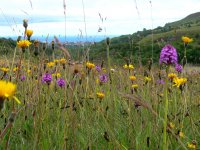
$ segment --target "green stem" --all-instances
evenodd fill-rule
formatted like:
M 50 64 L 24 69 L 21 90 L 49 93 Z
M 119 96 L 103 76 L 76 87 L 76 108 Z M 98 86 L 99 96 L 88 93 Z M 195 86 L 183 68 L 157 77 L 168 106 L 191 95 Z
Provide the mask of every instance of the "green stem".
M 167 150 L 168 149 L 167 140 L 167 131 L 166 133 L 167 129 L 167 121 L 168 107 L 168 80 L 166 76 L 165 85 L 165 100 L 164 115 L 164 121 L 163 126 L 164 124 L 163 133 L 163 150 Z M 166 73 L 168 75 L 169 66 L 168 68 L 167 66 Z

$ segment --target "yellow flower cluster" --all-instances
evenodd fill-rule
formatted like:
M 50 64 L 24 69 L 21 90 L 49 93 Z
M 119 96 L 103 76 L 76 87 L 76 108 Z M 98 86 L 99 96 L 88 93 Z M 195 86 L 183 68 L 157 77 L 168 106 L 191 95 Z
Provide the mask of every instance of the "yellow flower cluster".
M 196 149 L 197 147 L 197 145 L 193 143 L 189 143 L 188 142 L 187 147 L 191 149 Z
M 7 73 L 9 70 L 9 68 L 2 67 L 1 70 L 2 71 L 5 73 Z
M 193 41 L 193 39 L 185 36 L 182 37 L 183 42 L 187 44 Z
M 97 92 L 96 94 L 99 99 L 103 99 L 105 96 L 105 94 L 101 92 Z
M 127 65 L 126 63 L 123 67 L 125 69 L 134 69 L 134 66 L 131 64 Z
M 179 78 L 177 77 L 173 79 L 174 85 L 172 86 L 175 86 L 179 88 L 180 86 L 185 84 L 187 82 L 187 78 Z
M 54 77 L 60 78 L 61 76 L 61 74 L 60 73 L 56 73 L 51 75 Z
M 168 79 L 169 77 L 172 81 L 174 78 L 177 78 L 177 75 L 174 73 L 169 73 L 168 75 Z
M 48 65 L 46 66 L 50 67 L 54 67 L 55 63 L 54 62 L 50 62 L 46 64 Z
M 92 63 L 88 62 L 87 61 L 86 66 L 89 70 L 90 69 L 94 68 L 96 66 Z

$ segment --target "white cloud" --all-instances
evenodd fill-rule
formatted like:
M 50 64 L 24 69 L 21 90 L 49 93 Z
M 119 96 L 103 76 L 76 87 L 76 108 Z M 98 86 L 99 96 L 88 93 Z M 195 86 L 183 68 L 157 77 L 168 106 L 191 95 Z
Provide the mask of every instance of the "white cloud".
M 83 0 L 84 2 L 86 19 L 87 31 L 88 35 L 93 35 L 97 34 L 98 27 L 101 26 L 106 28 L 107 34 L 113 34 L 111 35 L 122 34 L 130 34 L 138 30 L 142 30 L 144 28 L 152 28 L 151 11 L 152 11 L 153 27 L 162 26 L 168 22 L 175 21 L 181 19 L 190 14 L 199 11 L 200 5 L 200 0 L 194 0 L 151 0 L 152 4 L 152 9 L 149 0 Z M 14 0 L 1 0 L 1 5 L 0 7 L 2 11 L 0 17 L 0 30 L 1 36 L 11 35 L 17 35 L 22 34 L 23 27 L 22 26 L 22 20 L 28 17 L 29 21 L 29 27 L 33 29 L 36 35 L 43 35 L 48 34 L 63 35 L 65 23 L 64 22 L 64 17 L 63 0 L 22 0 L 18 1 Z M 66 0 L 66 5 L 67 35 L 75 35 L 79 34 L 81 28 L 84 34 L 84 24 L 82 4 L 82 0 L 72 0 L 70 1 Z M 102 24 L 98 13 L 100 13 L 103 17 L 108 19 Z

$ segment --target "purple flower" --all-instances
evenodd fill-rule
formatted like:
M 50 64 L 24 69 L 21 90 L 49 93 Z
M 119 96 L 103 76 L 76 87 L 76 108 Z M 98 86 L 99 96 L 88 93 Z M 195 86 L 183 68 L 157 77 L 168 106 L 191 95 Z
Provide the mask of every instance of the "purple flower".
M 176 64 L 175 68 L 177 72 L 181 73 L 183 68 L 180 64 Z
M 101 70 L 101 67 L 97 65 L 96 67 L 95 67 L 98 72 L 102 71 Z
M 61 78 L 60 77 L 57 81 L 57 85 L 61 87 L 64 87 L 65 85 L 65 80 Z
M 45 83 L 50 84 L 52 80 L 52 75 L 47 73 L 45 73 L 42 77 L 42 82 L 44 83 L 47 82 Z
M 178 58 L 176 49 L 171 45 L 169 44 L 165 46 L 164 46 L 161 51 L 160 56 L 160 61 L 159 59 L 160 64 L 164 63 L 168 65 L 173 64 L 177 64 Z
M 23 75 L 20 77 L 21 81 L 24 81 L 26 78 L 27 77 Z
M 158 79 L 160 80 L 157 80 L 157 84 L 165 84 L 165 83 L 162 79 Z
M 99 78 L 99 79 L 101 83 L 106 83 L 108 80 L 108 78 L 106 74 L 102 74 L 104 75 L 100 75 Z

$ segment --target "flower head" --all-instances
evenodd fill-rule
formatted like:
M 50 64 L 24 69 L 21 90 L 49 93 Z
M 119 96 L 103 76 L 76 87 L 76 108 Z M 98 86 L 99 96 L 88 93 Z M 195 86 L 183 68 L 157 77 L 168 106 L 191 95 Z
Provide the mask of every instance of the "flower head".
M 27 37 L 31 38 L 30 37 L 32 36 L 33 32 L 33 30 L 26 30 L 26 33 Z
M 97 92 L 96 94 L 99 99 L 103 99 L 105 96 L 105 94 L 101 92 Z
M 64 87 L 65 85 L 65 80 L 61 78 L 60 77 L 57 81 L 57 85 L 61 87 Z
M 32 43 L 27 40 L 19 40 L 21 41 L 17 42 L 18 47 L 22 48 L 23 49 L 29 47 Z
M 183 69 L 183 68 L 180 64 L 176 64 L 175 68 L 177 72 L 181 73 Z
M 90 69 L 94 68 L 96 66 L 92 63 L 88 62 L 87 61 L 86 66 L 89 70 Z
M 45 73 L 42 78 L 42 82 L 44 83 L 47 82 L 45 83 L 50 84 L 52 80 L 52 78 L 51 74 Z
M 20 77 L 21 81 L 24 81 L 26 78 L 27 77 L 23 75 Z
M 134 66 L 131 64 L 126 65 L 128 64 L 126 64 L 122 67 L 125 69 L 134 69 Z
M 3 102 L 7 97 L 7 99 L 14 98 L 20 105 L 20 102 L 14 95 L 16 91 L 16 85 L 10 82 L 5 81 L 1 80 L 0 81 L 0 109 L 4 108 L 3 107 Z
M 193 41 L 193 39 L 186 36 L 182 36 L 182 41 L 186 44 L 187 44 Z
M 99 76 L 99 79 L 101 83 L 106 83 L 108 80 L 108 78 L 106 74 L 103 74 Z
M 179 87 L 183 85 L 187 82 L 187 78 L 177 78 L 179 77 L 173 79 L 174 85 L 172 86 L 175 86 L 179 88 Z
M 175 64 L 177 64 L 178 58 L 176 49 L 171 45 L 169 44 L 165 46 L 164 46 L 161 51 L 160 56 L 160 61 L 159 59 L 160 64 L 164 63 L 168 65 Z
M 157 84 L 165 84 L 164 80 L 160 79 L 158 81 L 157 79 Z
M 7 73 L 9 70 L 9 68 L 2 67 L 1 70 L 2 71 L 5 73 Z
M 168 79 L 169 77 L 172 81 L 174 78 L 177 78 L 177 75 L 174 73 L 169 73 L 168 75 Z
M 97 67 L 95 67 L 98 72 L 102 71 L 101 70 L 101 67 L 97 65 L 95 66 Z
M 188 142 L 187 147 L 191 149 L 196 149 L 197 148 L 197 144 L 192 142 L 190 143 L 189 144 Z
M 129 76 L 129 79 L 132 81 L 136 80 L 136 77 L 132 75 L 133 76 Z
M 66 62 L 66 59 L 62 58 L 58 61 L 62 64 L 66 64 L 67 60 Z
M 131 86 L 133 89 L 137 89 L 139 87 L 138 84 L 134 84 Z
M 51 75 L 54 77 L 59 78 L 61 77 L 61 74 L 60 73 L 56 73 Z
M 50 62 L 46 64 L 48 65 L 46 66 L 50 67 L 54 67 L 55 63 L 54 62 Z

